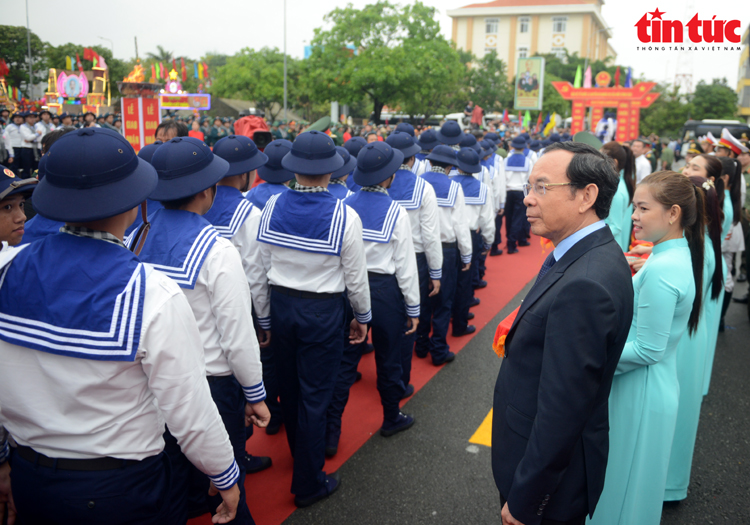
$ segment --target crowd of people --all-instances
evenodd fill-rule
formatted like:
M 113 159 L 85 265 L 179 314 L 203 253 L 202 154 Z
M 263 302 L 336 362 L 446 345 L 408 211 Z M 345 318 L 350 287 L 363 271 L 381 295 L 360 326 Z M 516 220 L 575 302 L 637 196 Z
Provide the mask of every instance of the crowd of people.
M 11 365 L 0 368 L 0 500 L 27 522 L 185 523 L 189 517 L 211 512 L 215 522 L 254 523 L 244 495 L 244 476 L 272 467 L 272 458 L 251 454 L 253 425 L 274 436 L 283 426 L 294 463 L 291 490 L 297 507 L 307 507 L 333 494 L 341 484 L 340 474 L 324 472 L 325 458 L 338 454 L 343 415 L 362 355 L 374 351 L 383 417 L 379 435 L 387 438 L 414 427 L 415 417 L 400 410 L 400 402 L 415 393 L 410 378 L 414 355 L 441 368 L 456 359 L 447 339 L 472 334 L 476 290 L 485 287 L 486 257 L 515 254 L 529 245 L 532 231 L 555 244 L 508 337 L 506 356 L 495 393 L 496 437 L 492 459 L 506 523 L 581 522 L 590 513 L 594 523 L 658 523 L 662 503 L 686 498 L 701 399 L 707 394 L 717 335 L 732 294 L 734 259 L 743 249 L 740 221 L 748 146 L 728 135 L 712 155 L 690 150 L 683 174 L 652 169 L 647 155 L 653 141 L 607 142 L 598 150 L 555 132 L 546 137 L 519 130 L 463 130 L 456 121 L 446 121 L 439 129 L 415 128 L 410 124 L 319 132 L 271 125 L 274 140 L 261 149 L 248 137 L 233 134 L 232 121 L 164 120 L 155 131 L 155 142 L 136 153 L 112 123 L 85 116 L 81 126 L 43 114 L 14 114 L 3 135 L 9 156 L 0 190 L 0 241 L 0 361 Z M 520 406 L 524 385 L 526 347 L 541 345 L 554 317 L 586 366 L 549 360 L 528 407 Z M 538 299 L 575 263 L 573 256 L 592 238 L 607 249 L 598 259 L 607 269 L 569 285 L 575 300 L 565 305 L 566 287 L 547 302 Z M 589 476 L 585 497 L 560 487 L 566 476 Z M 536 432 L 550 432 L 533 443 L 544 475 L 534 478 L 534 462 L 523 457 Z M 598 308 L 591 320 L 575 314 L 583 299 Z M 543 426 L 546 418 L 566 422 L 566 434 Z M 596 295 L 603 284 L 615 281 L 616 292 Z M 596 438 L 591 451 L 581 435 L 590 429 Z M 607 345 L 606 359 L 585 354 Z M 562 468 L 583 458 L 593 467 Z M 526 439 L 522 442 L 504 432 L 504 424 Z M 562 379 L 564 388 L 541 393 Z

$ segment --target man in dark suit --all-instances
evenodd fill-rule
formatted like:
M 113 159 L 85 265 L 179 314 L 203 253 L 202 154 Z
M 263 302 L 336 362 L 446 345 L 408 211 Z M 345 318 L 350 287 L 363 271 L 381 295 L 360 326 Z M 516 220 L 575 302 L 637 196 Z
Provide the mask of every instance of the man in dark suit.
M 492 439 L 492 466 L 501 501 L 503 525 L 579 525 L 593 513 L 603 487 L 608 453 L 608 398 L 615 370 L 627 337 L 633 314 L 633 292 L 630 270 L 622 252 L 604 221 L 620 179 L 606 157 L 588 145 L 565 141 L 548 147 L 535 165 L 524 191 L 527 214 L 533 233 L 550 239 L 556 247 L 546 260 L 531 291 L 524 300 L 505 342 L 506 354 L 495 386 Z

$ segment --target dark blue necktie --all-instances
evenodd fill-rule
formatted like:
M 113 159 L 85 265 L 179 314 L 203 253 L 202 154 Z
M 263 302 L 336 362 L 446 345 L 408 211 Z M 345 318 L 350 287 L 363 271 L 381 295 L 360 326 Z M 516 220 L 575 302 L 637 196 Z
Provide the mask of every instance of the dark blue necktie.
M 555 263 L 556 261 L 554 256 L 554 252 L 551 252 L 543 264 L 540 270 L 536 282 L 535 280 L 535 285 L 544 277 Z

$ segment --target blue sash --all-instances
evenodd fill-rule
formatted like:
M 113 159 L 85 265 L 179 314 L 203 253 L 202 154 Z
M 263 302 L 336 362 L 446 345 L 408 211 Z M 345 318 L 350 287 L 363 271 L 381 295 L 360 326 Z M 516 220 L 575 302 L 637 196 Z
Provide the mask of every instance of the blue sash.
M 487 186 L 472 176 L 468 175 L 460 175 L 452 179 L 461 185 L 464 193 L 465 201 L 466 205 L 475 205 L 480 206 L 485 204 L 487 196 Z
M 513 151 L 505 160 L 505 167 L 506 171 L 526 172 L 530 170 L 531 164 L 529 160 L 526 156 L 519 152 Z
M 344 200 L 354 193 L 350 190 L 349 190 L 347 186 L 335 183 L 329 184 L 328 189 L 330 193 L 340 200 Z
M 201 216 L 189 211 L 160 209 L 150 218 L 151 228 L 140 256 L 141 261 L 149 263 L 172 279 L 182 288 L 193 289 L 205 258 L 219 235 L 212 225 Z
M 267 202 L 272 196 L 289 190 L 289 187 L 283 184 L 269 183 L 262 183 L 247 192 L 245 198 L 260 210 L 264 208 Z
M 346 199 L 345 204 L 352 207 L 358 213 L 363 225 L 363 240 L 378 243 L 389 243 L 399 214 L 399 204 L 387 195 L 379 192 L 361 191 Z
M 202 217 L 207 221 L 212 224 L 219 234 L 228 239 L 230 239 L 234 236 L 250 215 L 253 205 L 243 197 L 241 192 L 235 188 L 224 186 L 217 186 L 217 193 L 211 209 Z
M 136 218 L 134 222 L 125 232 L 126 238 L 131 236 L 131 234 L 139 228 L 143 223 L 141 212 L 142 205 L 138 205 L 138 212 Z M 155 212 L 164 207 L 161 202 L 147 199 L 147 216 L 151 217 Z
M 37 214 L 24 225 L 24 234 L 20 244 L 24 245 L 57 233 L 59 233 L 60 228 L 66 225 L 62 222 L 56 221 L 49 219 Z
M 0 340 L 47 353 L 86 359 L 110 361 L 134 361 L 140 342 L 146 276 L 145 267 L 133 253 L 122 247 L 105 241 L 79 237 L 66 233 L 58 233 L 3 255 L 0 267 Z
M 431 172 L 427 172 L 422 175 L 422 178 L 432 185 L 436 193 L 438 206 L 443 207 L 454 207 L 456 200 L 459 185 L 447 176 L 442 174 Z
M 340 256 L 346 220 L 346 210 L 343 202 L 328 192 L 307 193 L 296 191 L 289 191 L 271 197 L 263 210 L 257 239 L 262 242 L 287 248 L 320 254 Z
M 425 180 L 421 177 L 417 177 L 413 172 L 405 170 L 398 170 L 395 175 L 390 187 L 387 192 L 391 198 L 407 210 L 415 210 L 420 208 L 424 191 Z

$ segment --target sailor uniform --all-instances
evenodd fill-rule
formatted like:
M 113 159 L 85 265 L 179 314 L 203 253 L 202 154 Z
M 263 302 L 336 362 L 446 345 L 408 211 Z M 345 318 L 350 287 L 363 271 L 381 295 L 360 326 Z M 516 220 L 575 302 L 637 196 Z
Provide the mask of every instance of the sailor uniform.
M 126 237 L 125 243 L 129 245 L 129 240 L 131 240 L 131 236 L 134 235 L 143 223 L 142 212 L 142 204 L 139 204 L 136 218 L 132 225 L 127 228 L 125 233 Z M 162 202 L 146 199 L 147 205 L 147 217 L 151 216 L 160 209 L 163 209 Z
M 505 214 L 507 245 L 508 250 L 516 250 L 517 243 L 526 239 L 525 229 L 526 217 L 524 201 L 523 187 L 528 181 L 532 166 L 531 160 L 521 152 L 514 149 L 505 160 L 504 165 L 506 177 L 506 190 Z
M 174 283 L 137 259 L 111 233 L 69 230 L 2 254 L 2 282 L 0 290 L 0 361 L 14 365 L 0 368 L 0 420 L 19 447 L 11 457 L 14 499 L 20 515 L 33 522 L 120 523 L 167 523 L 175 517 L 158 513 L 165 496 L 170 482 L 162 453 L 165 418 L 188 458 L 222 490 L 235 485 L 240 473 L 205 380 L 205 365 L 197 328 L 185 296 Z M 68 458 L 85 461 L 58 460 L 54 467 L 46 458 Z M 105 471 L 94 467 L 113 462 L 105 458 L 118 458 Z M 119 487 L 115 497 L 110 486 Z
M 271 288 L 270 306 L 272 325 L 284 328 L 274 333 L 271 343 L 278 365 L 281 402 L 288 442 L 294 458 L 291 492 L 299 496 L 315 494 L 324 487 L 327 476 L 323 473 L 326 424 L 326 411 L 330 403 L 344 346 L 344 300 L 342 295 L 345 289 L 357 320 L 363 324 L 371 322 L 372 316 L 361 220 L 352 209 L 323 188 L 298 186 L 294 189 L 272 196 L 263 210 L 258 236 L 261 246 L 261 255 Z
M 472 258 L 472 247 L 470 233 L 465 215 L 465 203 L 463 190 L 460 184 L 450 179 L 442 168 L 435 166 L 421 177 L 433 187 L 439 209 L 441 239 L 443 254 L 443 268 L 440 293 L 431 299 L 430 304 L 432 323 L 419 324 L 417 332 L 416 350 L 418 355 L 424 356 L 429 351 L 435 364 L 443 362 L 448 354 L 449 348 L 446 339 L 458 273 L 462 265 L 470 263 Z M 432 327 L 432 337 L 428 336 Z
M 4 130 L 2 135 L 4 143 L 9 159 L 14 159 L 14 162 L 10 163 L 9 166 L 12 171 L 18 175 L 20 174 L 20 149 L 23 144 L 23 137 L 21 136 L 20 125 L 10 122 Z
M 20 244 L 23 245 L 28 244 L 44 237 L 58 233 L 65 224 L 59 221 L 55 221 L 42 216 L 37 213 L 33 218 L 27 221 L 24 226 L 24 233 L 23 238 Z
M 262 375 L 259 347 L 251 316 L 251 297 L 247 279 L 238 250 L 203 217 L 189 211 L 160 209 L 150 219 L 152 226 L 147 240 L 140 255 L 141 259 L 169 277 L 183 289 L 196 320 L 204 352 L 206 374 L 211 391 L 231 441 L 235 457 L 239 463 L 240 479 L 244 479 L 245 433 L 245 403 L 258 403 L 266 398 Z M 240 483 L 240 505 L 236 523 L 253 523 L 245 502 L 244 485 Z M 208 492 L 208 484 L 206 480 L 203 495 Z M 219 502 L 209 500 L 212 507 Z
M 350 196 L 354 194 L 347 186 L 346 181 L 339 179 L 334 179 L 332 178 L 329 183 L 328 188 L 329 192 L 337 198 L 343 200 Z
M 265 182 L 251 189 L 245 193 L 245 198 L 249 201 L 259 210 L 263 209 L 270 198 L 275 195 L 289 190 L 288 186 L 284 184 L 271 183 Z
M 19 147 L 18 152 L 20 159 L 20 165 L 22 172 L 18 175 L 24 178 L 30 178 L 36 168 L 36 162 L 35 153 L 39 143 L 40 137 L 31 125 L 25 123 L 20 126 L 20 133 L 23 140 Z
M 412 239 L 416 255 L 420 292 L 420 324 L 429 325 L 431 310 L 429 306 L 430 281 L 442 279 L 443 256 L 440 232 L 440 220 L 437 199 L 434 188 L 422 178 L 407 170 L 405 166 L 401 166 L 395 175 L 388 192 L 391 198 L 403 207 L 411 222 Z M 410 382 L 411 360 L 417 333 L 404 337 L 403 360 L 403 379 L 405 387 Z
M 402 381 L 403 342 L 407 317 L 418 318 L 420 311 L 419 283 L 410 223 L 406 212 L 397 202 L 392 200 L 385 189 L 380 186 L 367 186 L 344 202 L 361 217 L 373 316 L 370 325 L 377 369 L 377 385 L 383 408 L 384 425 L 397 422 L 399 418 L 399 403 L 404 394 L 406 385 Z M 327 443 L 333 436 L 337 444 L 340 432 L 342 415 L 354 378 L 361 353 L 356 349 L 344 349 L 345 354 L 352 353 L 352 358 L 343 358 L 332 402 L 327 411 Z

